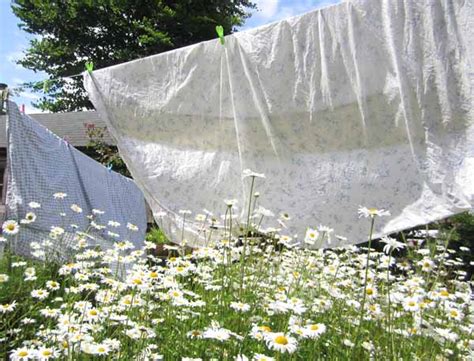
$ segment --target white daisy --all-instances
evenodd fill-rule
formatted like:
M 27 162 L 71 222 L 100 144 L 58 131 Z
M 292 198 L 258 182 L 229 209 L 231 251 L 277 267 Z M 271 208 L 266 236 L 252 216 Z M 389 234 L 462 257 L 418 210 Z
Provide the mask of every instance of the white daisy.
M 14 235 L 18 234 L 20 228 L 17 222 L 13 220 L 8 220 L 4 222 L 2 226 L 3 233 L 7 234 L 8 235 Z
M 35 213 L 31 212 L 27 212 L 29 213 L 26 213 L 25 218 L 20 221 L 21 224 L 29 224 L 35 222 L 36 218 L 37 218 Z
M 318 238 L 319 238 L 319 234 L 318 230 L 310 228 L 308 228 L 305 236 L 304 243 L 308 244 L 309 245 L 314 245 Z
M 297 340 L 293 337 L 286 335 L 283 333 L 270 333 L 265 336 L 267 345 L 270 349 L 278 351 L 282 353 L 293 353 L 297 348 Z
M 249 169 L 244 169 L 242 173 L 242 178 L 252 177 L 257 178 L 265 178 L 265 175 L 262 173 L 257 173 Z
M 304 337 L 313 338 L 313 339 L 317 338 L 326 331 L 326 327 L 325 325 L 321 323 L 316 323 L 318 324 L 310 324 L 305 326 L 304 329 Z
M 378 217 L 385 216 L 390 216 L 390 212 L 382 209 L 370 208 L 360 206 L 358 210 L 359 216 L 359 218 L 363 217 L 367 218 L 369 217 L 373 218 L 376 216 L 380 216 Z

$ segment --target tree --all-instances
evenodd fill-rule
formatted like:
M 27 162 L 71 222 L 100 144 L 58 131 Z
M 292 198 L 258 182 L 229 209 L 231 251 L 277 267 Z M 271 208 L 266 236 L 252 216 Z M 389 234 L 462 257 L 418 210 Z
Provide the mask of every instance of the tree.
M 21 21 L 20 28 L 36 36 L 30 43 L 23 59 L 17 62 L 24 67 L 36 71 L 45 71 L 49 76 L 49 81 L 24 84 L 26 88 L 45 95 L 33 106 L 54 112 L 92 109 L 82 84 L 81 77 L 56 80 L 63 77 L 79 74 L 84 70 L 86 61 L 93 61 L 95 69 L 101 68 L 181 47 L 205 40 L 216 38 L 215 25 L 222 25 L 226 34 L 232 32 L 250 16 L 249 10 L 257 6 L 249 0 L 70 0 L 66 1 L 54 0 L 13 0 L 12 10 Z

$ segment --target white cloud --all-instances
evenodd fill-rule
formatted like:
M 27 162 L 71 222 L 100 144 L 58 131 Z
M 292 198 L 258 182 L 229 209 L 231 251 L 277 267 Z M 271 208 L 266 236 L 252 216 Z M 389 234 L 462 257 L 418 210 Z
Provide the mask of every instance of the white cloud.
M 40 99 L 40 96 L 36 94 L 29 92 L 21 92 L 20 96 L 27 99 L 36 100 Z
M 244 29 L 247 29 L 277 21 L 305 13 L 309 11 L 346 1 L 347 0 L 255 0 L 258 10 L 253 12 L 252 16 L 244 27 Z
M 257 17 L 264 19 L 271 19 L 277 13 L 279 4 L 279 0 L 256 0 L 255 2 L 257 5 L 257 9 L 258 9 L 256 13 L 254 13 L 254 16 Z
M 43 113 L 47 113 L 46 111 L 36 108 L 30 105 L 25 105 L 25 113 L 28 114 L 34 114 Z
M 16 87 L 26 82 L 22 79 L 17 77 L 14 77 L 9 85 L 11 87 Z
M 17 64 L 16 61 L 22 58 L 23 58 L 24 54 L 23 50 L 17 50 L 12 52 L 11 52 L 8 54 L 6 56 L 7 61 L 11 64 L 17 69 L 24 69 L 21 65 Z

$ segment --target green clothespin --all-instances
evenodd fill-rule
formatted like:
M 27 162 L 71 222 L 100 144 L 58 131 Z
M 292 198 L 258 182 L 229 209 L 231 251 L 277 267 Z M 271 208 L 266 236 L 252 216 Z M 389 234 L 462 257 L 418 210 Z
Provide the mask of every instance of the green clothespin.
M 51 85 L 51 80 L 49 79 L 47 79 L 43 81 L 43 93 L 48 93 L 50 89 Z
M 88 61 L 90 62 L 86 62 L 85 65 L 86 71 L 90 74 L 92 73 L 94 66 L 92 61 Z
M 224 34 L 224 29 L 221 25 L 217 25 L 216 27 L 216 31 L 222 45 L 226 44 L 225 43 Z

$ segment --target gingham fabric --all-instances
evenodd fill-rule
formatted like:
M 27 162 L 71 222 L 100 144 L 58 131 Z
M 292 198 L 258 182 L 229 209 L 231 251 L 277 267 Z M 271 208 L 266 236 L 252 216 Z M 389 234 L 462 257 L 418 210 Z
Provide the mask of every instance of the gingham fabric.
M 220 214 L 224 209 L 223 199 L 237 198 L 240 217 L 244 221 L 250 181 L 241 179 L 243 170 L 249 169 L 267 176 L 256 181 L 261 194 L 259 204 L 272 211 L 276 217 L 264 217 L 263 226 L 281 228 L 284 234 L 303 238 L 307 227 L 327 226 L 343 237 L 322 244 L 329 247 L 366 241 L 370 222 L 357 216 L 359 206 L 389 210 L 392 216 L 376 219 L 375 234 L 380 236 L 440 219 L 471 208 L 474 194 L 474 72 L 474 2 L 451 0 L 351 0 L 344 3 L 225 37 L 224 46 L 218 39 L 98 70 L 85 75 L 85 85 L 91 100 L 117 141 L 120 151 L 138 185 L 142 188 L 155 215 L 162 216 L 165 229 L 174 240 L 180 241 L 182 220 L 179 210 L 186 209 L 201 213 L 203 207 Z M 187 240 L 199 242 L 200 222 L 186 222 Z M 276 221 L 282 211 L 293 217 L 284 227 Z
M 68 257 L 71 251 L 70 246 L 74 243 L 72 231 L 76 229 L 80 231 L 89 230 L 95 239 L 90 245 L 98 244 L 108 249 L 116 240 L 131 240 L 138 249 L 142 246 L 146 229 L 146 219 L 144 198 L 134 181 L 108 169 L 99 163 L 85 155 L 25 114 L 20 113 L 16 104 L 10 101 L 7 110 L 8 165 L 7 167 L 8 177 L 6 198 L 7 218 L 20 222 L 30 210 L 38 216 L 34 223 L 20 225 L 21 231 L 14 241 L 13 248 L 16 253 L 30 256 L 30 242 L 35 241 L 40 243 L 47 239 L 52 226 L 59 226 L 66 230 L 65 235 L 53 241 L 48 256 Z M 108 227 L 98 230 L 91 226 L 91 220 L 87 216 L 93 214 L 93 208 L 105 212 L 94 216 L 94 223 Z M 68 194 L 64 199 L 57 199 L 53 196 L 56 192 Z M 127 222 L 136 225 L 139 230 L 134 232 L 127 227 Z M 38 202 L 42 208 L 30 208 L 30 202 Z M 82 212 L 76 212 L 70 207 L 74 204 L 81 208 Z M 108 221 L 118 222 L 121 226 L 110 226 Z

